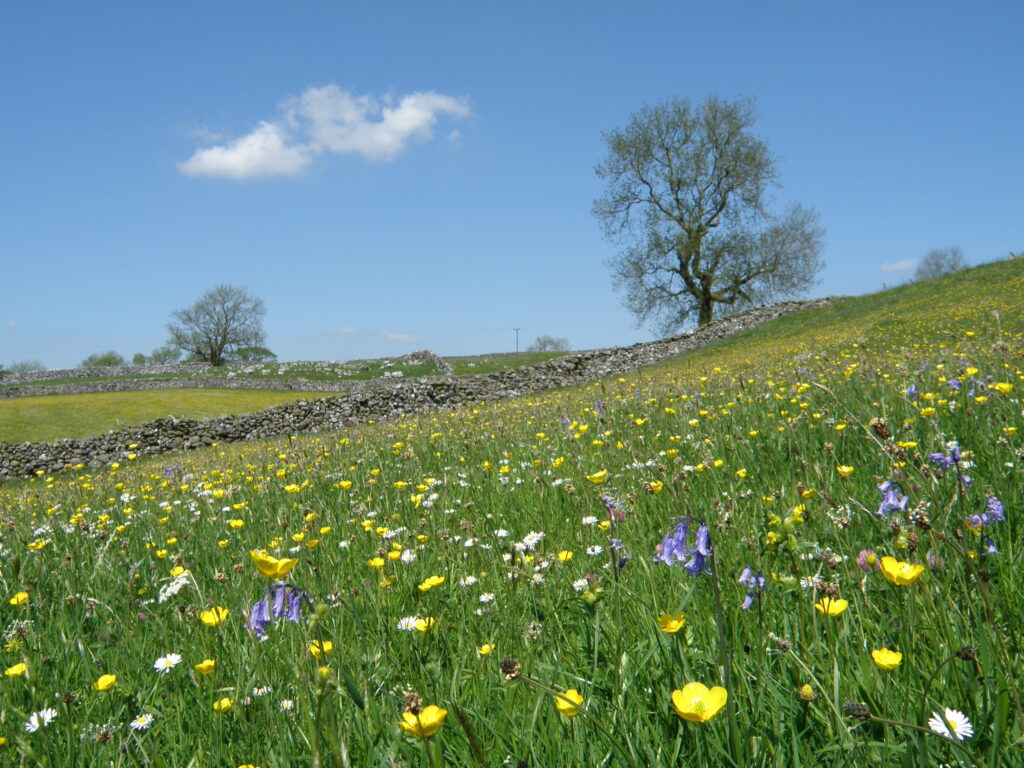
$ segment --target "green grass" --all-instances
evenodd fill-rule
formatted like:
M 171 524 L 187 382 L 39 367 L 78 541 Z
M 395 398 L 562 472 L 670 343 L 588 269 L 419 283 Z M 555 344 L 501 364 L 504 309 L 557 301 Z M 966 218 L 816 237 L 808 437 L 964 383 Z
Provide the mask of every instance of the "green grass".
M 446 358 L 446 361 L 452 365 L 455 375 L 478 375 L 496 373 L 514 369 L 536 365 L 554 359 L 575 353 L 571 352 L 525 352 L 520 354 L 501 355 L 467 358 Z
M 248 413 L 299 399 L 323 397 L 327 393 L 306 393 L 293 391 L 183 389 L 153 391 L 39 396 L 0 400 L 0 441 L 15 443 L 28 441 L 32 442 L 95 436 L 126 425 L 139 424 L 172 415 L 179 418 L 201 418 L 232 414 Z
M 1012 768 L 1024 764 L 1022 605 L 1018 575 L 1024 567 L 1024 424 L 1022 418 L 1024 320 L 1019 260 L 789 318 L 652 369 L 572 389 L 312 437 L 245 444 L 8 484 L 0 489 L 4 677 L 0 677 L 4 765 L 327 766 L 752 766 L 764 768 L 969 765 Z M 310 594 L 301 621 L 269 623 L 265 642 L 253 638 L 245 619 L 270 586 L 248 554 L 259 547 L 298 562 L 285 578 Z M 684 514 L 707 523 L 717 579 L 653 560 L 656 547 Z M 692 682 L 727 687 L 729 704 L 704 723 L 684 721 L 673 709 L 672 694 Z M 447 719 L 428 741 L 405 735 L 398 725 L 412 695 L 448 711 Z M 925 567 L 915 582 L 899 586 L 859 558 L 866 551 Z M 931 732 L 927 722 L 947 708 L 965 713 L 974 735 L 956 744 Z M 907 508 L 879 514 L 881 481 L 897 482 Z M 574 689 L 583 699 L 581 715 L 560 715 L 553 693 Z M 749 610 L 740 609 L 749 588 L 737 581 L 747 567 L 766 577 Z M 871 650 L 900 650 L 900 666 L 887 672 L 872 662 Z M 962 464 L 941 469 L 928 454 L 949 454 L 951 439 L 964 451 Z M 659 631 L 658 616 L 683 611 L 686 622 L 676 634 Z M 814 607 L 829 592 L 847 603 L 833 618 Z M 23 725 L 47 706 L 57 719 L 31 733 Z M 207 627 L 201 618 L 216 605 L 228 610 L 224 622 Z M 153 664 L 172 652 L 183 660 L 164 675 Z M 118 676 L 110 691 L 92 688 L 104 673 Z M 154 717 L 144 732 L 127 727 L 140 714 Z M 1006 519 L 974 517 L 992 509 L 999 498 Z M 184 569 L 178 594 L 166 594 L 178 568 Z M 216 662 L 209 677 L 194 668 L 208 658 Z

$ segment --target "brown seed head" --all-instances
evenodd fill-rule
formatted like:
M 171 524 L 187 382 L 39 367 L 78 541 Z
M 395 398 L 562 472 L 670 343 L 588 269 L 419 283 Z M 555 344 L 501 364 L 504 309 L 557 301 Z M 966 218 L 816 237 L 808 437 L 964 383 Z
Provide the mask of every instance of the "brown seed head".
M 516 659 L 506 658 L 499 661 L 499 669 L 507 681 L 515 680 L 519 678 L 521 674 L 521 665 Z
M 844 712 L 847 716 L 859 721 L 865 721 L 871 717 L 870 709 L 866 703 L 853 701 L 846 701 L 843 706 Z

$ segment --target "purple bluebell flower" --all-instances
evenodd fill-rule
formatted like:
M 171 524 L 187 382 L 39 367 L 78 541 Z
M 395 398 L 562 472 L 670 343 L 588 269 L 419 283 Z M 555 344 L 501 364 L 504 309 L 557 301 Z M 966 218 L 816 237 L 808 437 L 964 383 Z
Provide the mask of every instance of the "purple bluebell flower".
M 664 563 L 670 567 L 677 562 L 682 562 L 689 557 L 690 552 L 687 548 L 688 526 L 692 518 L 680 518 L 676 526 L 665 535 L 662 541 L 656 548 L 655 561 Z
M 973 485 L 974 481 L 973 478 L 967 475 L 960 475 L 960 481 L 965 488 L 970 489 Z
M 311 605 L 312 601 L 307 592 L 288 583 L 279 582 L 272 585 L 265 590 L 264 597 L 254 605 L 250 612 L 249 627 L 258 637 L 262 637 L 266 632 L 266 628 L 272 621 L 283 618 L 298 624 L 302 619 L 301 610 L 304 603 Z
M 940 469 L 944 470 L 952 467 L 954 462 L 952 460 L 949 456 L 943 453 L 930 453 L 927 458 Z
M 986 502 L 986 514 L 989 520 L 995 522 L 1001 522 L 1005 520 L 1004 510 L 1004 506 L 996 496 L 988 496 Z
M 912 383 L 905 391 L 905 397 L 910 400 L 915 400 L 918 394 L 918 390 L 915 384 Z
M 955 392 L 959 392 L 962 386 L 960 381 L 954 377 L 950 379 L 946 382 L 948 387 Z
M 266 633 L 266 628 L 271 622 L 268 602 L 269 588 L 265 594 L 263 599 L 254 604 L 250 612 L 248 625 L 256 636 L 261 637 Z
M 655 561 L 671 566 L 677 563 L 684 563 L 684 569 L 693 576 L 710 572 L 709 560 L 713 555 L 708 527 L 702 522 L 693 518 L 685 517 L 680 519 L 676 526 L 666 534 L 662 541 L 656 548 Z M 699 523 L 693 547 L 688 546 L 689 523 Z
M 973 528 L 978 529 L 986 527 L 995 522 L 1002 522 L 1005 520 L 1004 507 L 997 497 L 993 496 L 988 496 L 986 502 L 986 508 L 985 512 L 970 515 L 966 520 L 967 524 Z
M 737 582 L 746 587 L 747 593 L 743 603 L 741 605 L 741 610 L 748 610 L 752 605 L 760 592 L 766 589 L 767 584 L 764 576 L 759 572 L 755 573 L 751 567 L 747 566 L 742 572 Z
M 986 549 L 984 553 L 986 555 L 997 555 L 1001 554 L 996 547 L 992 539 L 986 539 Z
M 896 511 L 904 512 L 906 510 L 909 500 L 907 496 L 901 494 L 901 488 L 898 483 L 890 481 L 885 481 L 877 486 L 883 495 L 882 500 L 876 514 L 880 517 L 886 516 Z

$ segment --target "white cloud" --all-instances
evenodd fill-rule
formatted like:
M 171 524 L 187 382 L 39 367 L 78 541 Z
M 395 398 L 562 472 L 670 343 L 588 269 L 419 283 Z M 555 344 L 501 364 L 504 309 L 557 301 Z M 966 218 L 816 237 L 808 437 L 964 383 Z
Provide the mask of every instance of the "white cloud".
M 335 329 L 329 329 L 328 333 L 339 335 L 352 335 L 358 332 L 351 326 L 346 326 L 346 327 Z
M 910 259 L 897 262 L 883 264 L 878 267 L 879 270 L 885 272 L 897 272 L 910 270 L 916 266 L 919 261 L 916 259 Z
M 250 133 L 229 143 L 197 150 L 188 160 L 178 164 L 179 170 L 190 177 L 203 175 L 239 179 L 263 176 L 294 175 L 304 170 L 315 155 L 325 152 L 359 154 L 371 161 L 391 162 L 414 141 L 424 142 L 433 139 L 433 130 L 441 115 L 464 118 L 472 114 L 466 100 L 432 92 L 417 92 L 398 98 L 388 95 L 380 99 L 370 95 L 358 96 L 333 84 L 322 87 L 306 89 L 300 96 L 287 99 L 282 107 L 283 117 L 276 121 L 263 121 Z
M 420 337 L 410 334 L 396 333 L 384 330 L 383 330 L 378 333 L 378 337 L 385 340 L 401 342 L 412 342 L 419 341 Z
M 311 151 L 304 146 L 292 147 L 286 145 L 287 135 L 282 127 L 273 123 L 261 122 L 257 128 L 249 134 L 226 145 L 197 150 L 189 160 L 178 164 L 180 172 L 188 176 L 209 176 L 240 179 L 279 175 L 293 175 L 303 170 L 311 161 Z

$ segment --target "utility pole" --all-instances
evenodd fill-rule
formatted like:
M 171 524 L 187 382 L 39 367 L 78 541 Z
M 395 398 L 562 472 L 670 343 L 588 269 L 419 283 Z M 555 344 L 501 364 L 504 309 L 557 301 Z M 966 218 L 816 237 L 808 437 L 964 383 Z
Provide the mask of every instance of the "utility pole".
M 519 349 L 519 334 L 520 328 L 519 327 L 513 329 L 515 333 L 515 350 L 518 355 Z

